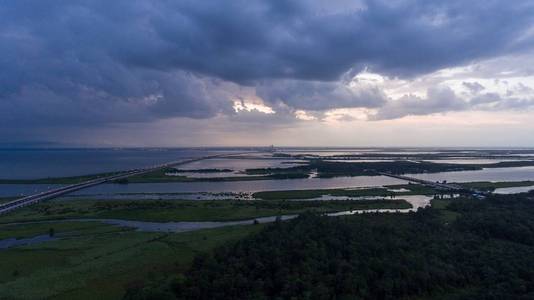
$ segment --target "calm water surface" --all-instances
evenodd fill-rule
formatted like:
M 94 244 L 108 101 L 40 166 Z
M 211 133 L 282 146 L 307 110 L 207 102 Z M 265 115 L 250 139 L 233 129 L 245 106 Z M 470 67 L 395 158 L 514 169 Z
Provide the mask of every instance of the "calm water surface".
M 449 182 L 462 182 L 485 181 L 521 181 L 534 180 L 534 167 L 530 166 L 530 167 L 497 168 L 490 168 L 474 171 L 445 172 L 429 174 L 409 174 L 405 175 L 408 176 L 431 181 L 441 181 L 446 180 Z
M 90 149 L 19 150 L 0 150 L 0 178 L 36 178 L 79 175 L 136 168 L 169 161 L 223 153 L 241 153 L 244 149 Z M 231 182 L 150 183 L 144 184 L 129 184 L 125 185 L 111 184 L 102 185 L 78 192 L 77 195 L 128 193 L 184 193 L 207 192 L 250 192 L 276 190 L 315 189 L 382 186 L 387 185 L 402 184 L 406 181 L 380 176 L 361 176 L 357 177 L 319 178 L 280 180 L 266 180 Z M 407 174 L 413 177 L 435 181 L 463 182 L 476 181 L 515 181 L 534 180 L 534 167 L 517 167 L 485 169 L 477 171 L 447 172 L 431 174 Z M 189 169 L 216 168 L 226 168 L 238 171 L 250 168 L 275 167 L 288 167 L 298 164 L 298 160 L 273 159 L 267 154 L 254 154 L 245 159 L 214 159 L 196 162 L 182 167 Z M 29 195 L 57 187 L 61 185 L 15 185 L 5 184 L 0 186 L 0 197 Z M 327 149 L 297 149 L 285 151 L 292 153 L 314 152 L 318 154 L 327 155 L 351 153 L 399 153 L 395 151 L 379 151 L 379 149 L 345 149 L 334 151 Z M 454 162 L 489 162 L 486 160 L 470 160 L 462 159 Z M 435 153 L 428 151 L 406 151 L 401 153 Z M 208 176 L 198 173 L 197 176 Z
M 319 189 L 353 187 L 363 187 L 402 184 L 406 183 L 406 181 L 383 176 L 360 176 L 356 177 L 317 178 L 301 179 L 267 180 L 224 182 L 196 182 L 174 183 L 164 183 L 116 184 L 109 184 L 97 186 L 77 192 L 78 195 L 89 194 L 132 193 L 150 193 L 197 192 L 250 192 L 280 190 Z
M 208 192 L 250 192 L 280 190 L 317 189 L 363 187 L 405 184 L 405 181 L 383 176 L 358 176 L 355 177 L 319 178 L 275 180 L 267 180 L 224 182 L 195 182 L 173 183 L 151 183 L 129 184 L 108 184 L 96 186 L 91 188 L 76 192 L 75 195 L 111 194 L 120 193 L 185 193 Z M 515 167 L 513 168 L 491 168 L 475 171 L 446 172 L 430 174 L 408 174 L 408 176 L 433 181 L 463 182 L 482 181 L 517 181 L 534 180 L 534 167 Z M 60 185 L 17 185 L 5 184 L 0 186 L 0 197 L 17 196 L 34 193 L 56 187 Z
M 524 186 L 522 187 L 516 187 L 502 188 L 498 188 L 494 190 L 494 193 L 499 194 L 509 194 L 524 193 L 534 190 L 534 186 Z
M 96 186 L 73 193 L 75 195 L 113 194 L 120 193 L 185 193 L 208 192 L 250 192 L 280 190 L 319 189 L 353 187 L 365 187 L 389 185 L 405 184 L 406 181 L 383 176 L 360 176 L 356 177 L 317 178 L 301 179 L 267 180 L 218 182 L 189 182 L 167 183 L 149 183 L 127 184 L 106 184 Z M 62 185 L 47 185 L 33 184 L 29 185 L 9 184 L 2 184 L 0 187 L 0 197 L 27 195 L 61 186 Z
M 239 150 L 219 150 L 169 149 L 164 149 L 36 149 L 12 150 L 0 149 L 0 179 L 30 179 L 52 177 L 74 176 L 140 168 L 181 159 L 193 158 L 208 155 L 237 152 Z

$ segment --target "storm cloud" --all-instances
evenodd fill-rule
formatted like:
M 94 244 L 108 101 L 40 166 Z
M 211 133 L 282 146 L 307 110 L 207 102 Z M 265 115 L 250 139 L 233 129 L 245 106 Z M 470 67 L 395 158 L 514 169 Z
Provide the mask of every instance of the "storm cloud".
M 426 99 L 409 95 L 393 102 L 380 88 L 349 86 L 345 77 L 367 70 L 390 77 L 409 80 L 441 69 L 506 55 L 530 53 L 533 45 L 534 4 L 530 1 L 435 1 L 413 0 L 379 1 L 262 1 L 246 0 L 216 1 L 64 0 L 52 1 L 18 0 L 1 2 L 0 12 L 0 135 L 11 138 L 16 129 L 34 133 L 36 128 L 54 128 L 63 126 L 100 127 L 115 123 L 148 122 L 177 117 L 207 119 L 222 115 L 234 116 L 233 102 L 239 97 L 236 86 L 251 89 L 269 106 L 285 106 L 284 120 L 295 110 L 321 111 L 338 108 L 377 108 L 377 119 L 397 118 L 407 115 L 463 110 L 471 106 L 446 89 L 430 89 Z M 466 87 L 475 93 L 481 90 L 475 83 L 465 82 Z M 518 100 L 508 106 L 532 105 L 528 102 Z
M 398 100 L 389 102 L 384 106 L 379 109 L 377 114 L 372 117 L 372 119 L 377 120 L 392 119 L 399 118 L 410 115 L 426 115 L 436 113 L 465 110 L 469 105 L 468 103 L 458 98 L 450 88 L 432 88 L 427 91 L 426 98 L 410 95 L 405 96 Z
M 339 82 L 328 82 L 293 80 L 281 80 L 279 81 L 270 81 L 258 85 L 256 89 L 257 95 L 271 105 L 282 103 L 295 109 L 302 110 L 320 111 L 337 108 L 363 107 L 372 108 L 382 106 L 386 101 L 386 97 L 381 90 L 372 87 L 356 88 L 351 87 Z

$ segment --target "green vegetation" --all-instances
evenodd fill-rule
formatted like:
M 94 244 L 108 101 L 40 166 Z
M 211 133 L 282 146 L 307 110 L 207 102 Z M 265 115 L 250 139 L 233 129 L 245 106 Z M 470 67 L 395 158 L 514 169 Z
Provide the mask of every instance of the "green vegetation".
M 190 266 L 194 256 L 227 242 L 232 242 L 259 231 L 266 225 L 239 226 L 177 234 L 167 233 L 147 233 L 94 222 L 72 222 L 67 218 L 116 218 L 153 221 L 231 220 L 312 211 L 318 212 L 380 208 L 410 208 L 409 204 L 402 200 L 366 201 L 229 201 L 184 201 L 180 200 L 158 201 L 141 200 L 137 201 L 115 200 L 104 201 L 92 200 L 55 200 L 28 207 L 0 217 L 0 239 L 11 238 L 26 238 L 38 235 L 53 235 L 57 240 L 0 251 L 0 299 L 24 299 L 31 298 L 78 299 L 93 298 L 114 299 L 121 298 L 127 289 L 132 290 L 149 286 L 154 282 L 177 282 Z M 5 223 L 15 221 L 38 221 L 47 219 L 66 219 L 48 223 Z
M 483 201 L 464 199 L 432 200 L 432 207 L 407 214 L 370 214 L 330 218 L 318 216 L 312 212 L 348 210 L 351 205 L 390 205 L 398 201 L 294 201 L 274 200 L 236 201 L 58 200 L 43 203 L 0 217 L 0 223 L 22 218 L 28 220 L 86 217 L 158 220 L 196 220 L 250 218 L 266 213 L 271 215 L 310 211 L 293 221 L 230 227 L 182 233 L 149 233 L 93 222 L 72 222 L 0 224 L 0 239 L 13 237 L 24 238 L 40 235 L 53 235 L 56 240 L 0 251 L 0 299 L 26 299 L 30 298 L 79 299 L 246 299 L 332 299 L 354 298 L 367 299 L 476 299 L 531 298 L 534 294 L 534 221 L 531 216 L 534 212 L 534 193 L 518 195 L 495 196 Z M 413 193 L 422 186 L 414 185 L 395 186 L 389 188 L 411 188 Z
M 519 167 L 534 166 L 534 161 L 530 160 L 525 160 L 527 161 L 507 161 L 490 164 L 483 164 L 478 166 L 480 166 L 484 168 L 502 168 Z
M 307 174 L 312 171 L 316 171 L 319 177 L 328 178 L 342 176 L 373 176 L 377 175 L 381 172 L 396 174 L 417 173 L 431 173 L 455 171 L 478 170 L 483 168 L 473 165 L 448 164 L 444 163 L 421 162 L 405 161 L 402 160 L 390 162 L 344 162 L 342 161 L 338 162 L 317 159 L 311 160 L 308 165 L 297 166 L 289 168 L 274 168 L 252 169 L 245 170 L 249 175 L 268 174 Z
M 58 200 L 45 202 L 18 210 L 6 215 L 0 216 L 0 223 L 42 220 L 49 220 L 83 218 L 108 218 L 159 222 L 176 221 L 222 221 L 239 220 L 276 215 L 301 213 L 306 211 L 325 212 L 333 212 L 347 210 L 370 209 L 402 209 L 411 208 L 410 203 L 400 200 L 358 200 L 336 201 L 294 201 L 272 200 L 267 201 L 233 200 L 198 201 L 194 200 L 137 200 L 133 201 L 121 200 Z
M 354 163 L 338 162 L 316 161 L 312 165 L 316 167 L 320 177 L 350 176 L 369 175 L 377 175 L 377 172 L 384 172 L 394 174 L 419 173 L 433 173 L 454 171 L 477 170 L 481 168 L 474 166 L 425 162 L 402 161 L 386 162 L 362 162 Z
M 456 221 L 457 218 L 461 216 L 461 214 L 460 213 L 449 209 L 449 204 L 453 201 L 458 201 L 461 199 L 440 199 L 436 198 L 431 200 L 431 206 L 433 210 L 437 211 L 444 224 L 445 225 L 449 224 L 455 221 Z
M 195 178 L 178 175 L 167 175 L 167 173 L 173 173 L 177 174 L 191 171 L 203 173 L 220 172 L 233 172 L 229 169 L 213 169 L 183 170 L 171 168 L 165 168 L 115 181 L 115 183 L 125 184 L 130 183 L 153 183 L 176 182 L 244 181 L 282 179 L 289 179 L 308 178 L 311 171 L 317 171 L 319 177 L 354 176 L 370 175 L 371 176 L 378 175 L 378 172 L 388 172 L 394 174 L 417 173 L 432 173 L 452 171 L 479 170 L 483 167 L 496 167 L 500 166 L 499 164 L 485 165 L 468 165 L 405 161 L 383 162 L 359 162 L 355 163 L 341 162 L 334 162 L 317 159 L 311 160 L 308 164 L 285 168 L 270 168 L 248 169 L 245 171 L 246 175 L 238 176 Z M 0 179 L 0 184 L 73 184 L 92 179 L 118 174 L 120 172 L 114 172 L 80 176 L 36 179 Z
M 481 190 L 492 191 L 498 188 L 520 187 L 525 186 L 532 186 L 534 185 L 534 181 L 526 181 L 504 182 L 493 182 L 483 181 L 481 182 L 477 182 L 457 183 L 460 185 L 466 188 L 479 189 Z
M 259 231 L 264 225 L 229 227 L 176 234 L 168 233 L 143 233 L 103 224 L 87 222 L 80 223 L 54 223 L 55 237 L 60 239 L 38 244 L 4 250 L 0 250 L 0 299 L 121 299 L 127 289 L 144 285 L 151 281 L 158 281 L 177 277 L 190 266 L 193 258 L 197 253 L 208 251 L 222 244 L 235 241 Z M 0 232 L 8 231 L 18 236 L 30 236 L 49 233 L 52 224 L 29 224 L 2 226 Z
M 245 172 L 250 175 L 273 174 L 308 174 L 312 171 L 316 171 L 319 177 L 326 178 L 344 176 L 373 176 L 379 173 L 403 174 L 432 173 L 459 171 L 472 171 L 481 170 L 484 168 L 499 168 L 529 166 L 534 166 L 534 161 L 522 161 L 502 162 L 491 164 L 462 164 L 440 163 L 421 161 L 400 160 L 396 161 L 372 162 L 354 162 L 334 161 L 328 161 L 321 159 L 313 159 L 309 164 L 305 165 L 288 168 L 271 168 L 249 169 Z
M 254 198 L 266 200 L 279 199 L 309 199 L 318 198 L 322 196 L 342 196 L 353 197 L 376 196 L 388 197 L 395 194 L 387 191 L 388 190 L 384 188 L 372 188 L 370 189 L 330 189 L 308 190 L 295 190 L 273 191 L 269 191 L 257 192 L 253 194 Z
M 410 183 L 408 184 L 404 184 L 392 185 L 384 186 L 387 188 L 392 190 L 396 190 L 405 189 L 410 191 L 408 192 L 397 192 L 395 193 L 410 195 L 408 194 L 415 195 L 430 195 L 439 194 L 440 192 L 430 187 L 419 184 Z
M 440 208 L 426 208 L 416 213 L 401 215 L 376 214 L 331 218 L 307 214 L 288 222 L 279 222 L 267 227 L 259 233 L 232 244 L 221 247 L 212 252 L 196 257 L 191 268 L 180 281 L 129 289 L 127 299 L 150 296 L 164 291 L 178 299 L 440 299 L 532 299 L 534 295 L 534 201 L 530 200 L 531 195 L 495 197 L 483 201 L 462 199 L 439 203 Z M 444 215 L 444 211 L 456 213 L 454 220 Z
M 328 189 L 306 190 L 295 190 L 273 191 L 269 191 L 257 192 L 253 194 L 254 198 L 266 200 L 281 199 L 309 199 L 318 198 L 322 196 L 335 196 L 358 197 L 371 197 L 375 196 L 380 197 L 389 197 L 393 198 L 398 196 L 409 195 L 432 195 L 437 193 L 432 188 L 428 188 L 421 185 L 411 184 L 406 185 L 399 185 L 389 186 L 386 188 L 373 188 L 351 189 Z M 407 191 L 396 192 L 388 189 L 401 189 L 403 188 L 409 190 Z
M 273 153 L 272 156 L 274 157 L 289 158 L 293 156 L 291 154 L 283 153 Z
M 226 173 L 233 172 L 233 170 L 229 169 L 222 169 L 212 168 L 209 168 L 205 169 L 174 169 L 173 171 L 176 173 L 192 172 L 197 173 Z
M 300 165 L 292 167 L 284 168 L 258 168 L 246 169 L 245 171 L 247 175 L 259 175 L 280 174 L 306 174 L 304 175 L 309 176 L 308 174 L 313 170 L 308 163 L 305 165 Z
M 267 174 L 263 176 L 245 176 L 213 177 L 197 178 L 193 178 L 185 176 L 166 175 L 166 173 L 174 173 L 175 169 L 163 169 L 155 171 L 131 177 L 125 180 L 117 181 L 117 183 L 153 183 L 176 182 L 208 182 L 231 181 L 244 181 L 261 180 L 284 179 L 307 178 L 309 174 L 296 174 L 298 173 L 288 174 L 279 173 L 271 174 Z
M 63 235 L 74 232 L 79 235 L 82 232 L 100 232 L 99 229 L 106 225 L 100 225 L 100 223 L 86 222 L 70 222 L 66 221 L 59 223 L 32 223 L 10 224 L 0 224 L 0 239 L 15 238 L 19 239 L 22 238 L 26 238 L 49 233 L 51 228 L 53 228 L 55 234 L 64 236 Z

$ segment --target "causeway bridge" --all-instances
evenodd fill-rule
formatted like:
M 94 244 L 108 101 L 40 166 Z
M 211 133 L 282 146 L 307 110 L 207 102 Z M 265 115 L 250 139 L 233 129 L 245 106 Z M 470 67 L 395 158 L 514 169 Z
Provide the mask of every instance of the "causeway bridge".
M 439 191 L 453 192 L 460 193 L 467 193 L 477 198 L 485 198 L 490 193 L 478 190 L 466 188 L 460 185 L 451 183 L 441 182 L 437 182 L 401 175 L 393 174 L 385 172 L 376 172 L 381 175 L 403 180 L 410 182 L 414 182 L 425 186 L 433 188 Z
M 461 186 L 456 184 L 451 184 L 443 182 L 443 183 L 426 180 L 421 179 L 402 175 L 398 175 L 385 172 L 379 172 L 377 173 L 381 175 L 412 182 L 419 183 L 419 184 L 437 189 L 438 190 L 452 191 L 456 191 L 460 192 L 461 191 L 466 189 Z
M 134 169 L 125 171 L 114 175 L 97 178 L 74 184 L 42 192 L 4 203 L 0 204 L 0 214 L 6 213 L 14 210 L 23 207 L 43 201 L 55 198 L 70 193 L 98 185 L 111 182 L 118 180 L 159 170 L 169 167 L 179 166 L 197 161 L 226 156 L 238 155 L 251 153 L 250 151 L 245 153 L 239 153 L 223 154 L 204 156 L 196 158 L 180 160 L 152 166 L 140 169 Z

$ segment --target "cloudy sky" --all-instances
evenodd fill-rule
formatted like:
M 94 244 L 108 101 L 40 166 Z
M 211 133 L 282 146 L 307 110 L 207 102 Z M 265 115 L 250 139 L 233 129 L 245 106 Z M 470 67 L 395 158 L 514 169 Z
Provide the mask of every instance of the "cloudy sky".
M 35 146 L 204 146 L 227 145 L 368 146 L 534 146 L 534 2 L 530 0 L 503 1 L 351 0 L 270 0 L 167 0 L 154 1 L 128 0 L 0 0 L 0 146 L 24 145 Z

